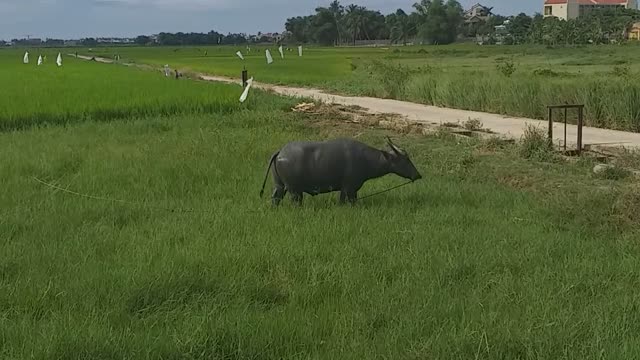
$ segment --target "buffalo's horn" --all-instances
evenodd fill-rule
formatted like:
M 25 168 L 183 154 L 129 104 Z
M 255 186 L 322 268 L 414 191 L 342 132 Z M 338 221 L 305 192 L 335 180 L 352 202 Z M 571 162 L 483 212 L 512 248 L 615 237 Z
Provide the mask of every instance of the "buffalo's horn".
M 404 154 L 405 152 L 400 148 L 393 143 L 391 139 L 387 136 L 387 140 L 388 144 L 394 151 L 395 152 L 399 154 Z

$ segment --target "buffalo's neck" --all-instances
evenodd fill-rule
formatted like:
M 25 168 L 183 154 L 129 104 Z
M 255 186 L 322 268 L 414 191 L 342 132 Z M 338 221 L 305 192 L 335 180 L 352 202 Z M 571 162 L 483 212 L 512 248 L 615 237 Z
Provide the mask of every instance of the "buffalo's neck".
M 374 150 L 376 151 L 371 151 L 368 155 L 370 166 L 367 173 L 367 180 L 381 177 L 391 173 L 391 169 L 388 161 L 383 152 L 378 150 Z

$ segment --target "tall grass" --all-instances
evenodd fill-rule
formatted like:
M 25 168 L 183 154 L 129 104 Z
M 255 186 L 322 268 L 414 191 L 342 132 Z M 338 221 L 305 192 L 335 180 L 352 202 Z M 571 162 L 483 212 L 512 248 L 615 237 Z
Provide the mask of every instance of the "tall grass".
M 547 105 L 564 104 L 585 104 L 585 123 L 590 126 L 638 132 L 640 128 L 640 77 L 635 75 L 616 77 L 597 75 L 581 79 L 559 76 L 550 78 L 516 73 L 507 77 L 496 71 L 463 71 L 455 72 L 445 69 L 431 69 L 427 72 L 415 71 L 410 77 L 395 76 L 402 68 L 393 69 L 391 65 L 379 66 L 374 63 L 369 69 L 375 76 L 362 76 L 360 84 L 364 92 L 370 95 L 383 97 L 389 94 L 399 94 L 398 98 L 421 103 L 445 107 L 494 113 L 538 119 L 545 119 L 547 115 Z M 391 77 L 398 80 L 391 85 L 375 79 Z M 576 115 L 571 113 L 569 119 L 575 121 Z

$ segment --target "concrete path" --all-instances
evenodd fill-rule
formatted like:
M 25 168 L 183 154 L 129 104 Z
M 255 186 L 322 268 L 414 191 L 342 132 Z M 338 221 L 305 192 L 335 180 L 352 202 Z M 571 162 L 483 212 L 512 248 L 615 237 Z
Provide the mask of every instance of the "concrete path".
M 395 113 L 405 116 L 408 120 L 426 124 L 461 123 L 470 119 L 477 119 L 483 123 L 483 127 L 501 135 L 512 138 L 521 138 L 528 123 L 546 130 L 548 126 L 548 121 L 505 116 L 495 114 L 438 107 L 402 101 L 367 97 L 353 97 L 328 94 L 318 89 L 282 86 L 259 83 L 254 81 L 253 86 L 287 96 L 310 98 L 320 101 L 345 105 L 357 105 L 372 113 Z M 583 145 L 592 145 L 623 146 L 629 148 L 640 148 L 640 133 L 636 133 L 603 129 L 590 127 L 583 127 Z M 199 76 L 202 80 L 240 84 L 240 80 L 203 74 Z M 554 123 L 554 144 L 562 143 L 564 139 L 564 123 Z M 575 146 L 577 139 L 577 125 L 567 125 L 567 140 L 568 146 Z M 112 60 L 96 57 L 96 61 L 108 63 L 112 63 Z M 84 56 L 78 57 L 88 60 L 92 57 Z

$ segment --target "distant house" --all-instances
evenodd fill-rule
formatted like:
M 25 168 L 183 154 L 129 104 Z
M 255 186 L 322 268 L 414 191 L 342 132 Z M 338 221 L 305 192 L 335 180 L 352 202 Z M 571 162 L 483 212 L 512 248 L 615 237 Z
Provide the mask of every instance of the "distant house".
M 501 24 L 494 27 L 494 33 L 491 35 L 476 35 L 476 43 L 479 45 L 483 45 L 487 44 L 491 45 L 493 44 L 497 45 L 501 45 L 505 43 L 505 41 L 510 35 L 508 30 L 508 26 L 511 20 L 506 20 Z
M 630 28 L 628 32 L 628 39 L 631 40 L 640 40 L 640 22 L 635 22 Z
M 464 12 L 464 18 L 466 23 L 474 23 L 483 22 L 487 20 L 492 14 L 492 7 L 487 7 L 477 3 L 470 8 Z
M 250 42 L 257 43 L 272 43 L 281 41 L 283 39 L 283 35 L 282 35 L 278 33 L 266 33 L 258 32 L 258 34 L 256 35 L 249 35 L 245 38 Z
M 556 17 L 563 20 L 568 20 L 580 17 L 595 9 L 620 8 L 637 9 L 637 0 L 545 0 L 543 15 L 546 17 Z

